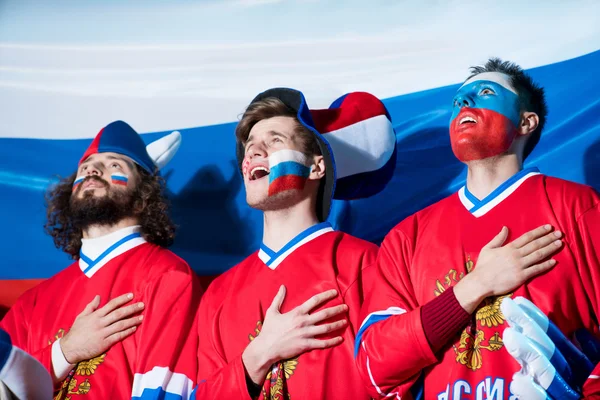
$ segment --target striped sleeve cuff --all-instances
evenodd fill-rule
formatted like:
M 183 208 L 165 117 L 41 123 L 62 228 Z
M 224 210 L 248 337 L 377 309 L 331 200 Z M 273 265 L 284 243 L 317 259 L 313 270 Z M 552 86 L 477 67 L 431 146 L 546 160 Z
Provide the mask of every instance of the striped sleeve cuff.
M 421 318 L 425 335 L 434 354 L 444 347 L 470 320 L 470 314 L 464 310 L 458 301 L 454 293 L 453 286 L 435 298 L 421 307 Z

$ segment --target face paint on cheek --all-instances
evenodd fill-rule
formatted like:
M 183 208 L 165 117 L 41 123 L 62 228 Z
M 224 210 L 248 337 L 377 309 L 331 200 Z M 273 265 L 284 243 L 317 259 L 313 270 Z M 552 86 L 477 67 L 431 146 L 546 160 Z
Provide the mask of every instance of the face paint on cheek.
M 243 161 L 242 166 L 242 172 L 245 177 L 247 173 L 250 165 L 250 160 L 249 158 L 245 158 Z
M 450 126 L 450 134 L 452 149 L 455 155 L 460 161 L 465 162 L 483 159 L 500 155 L 504 153 L 509 149 L 517 135 L 517 130 L 514 124 L 503 115 L 490 110 L 484 109 L 472 110 L 464 109 L 452 122 Z M 462 114 L 468 114 L 476 114 L 477 123 L 470 123 L 461 125 L 460 122 L 463 118 Z
M 78 176 L 75 180 L 73 184 L 72 191 L 73 192 L 77 191 L 76 190 L 86 177 L 85 175 L 83 176 Z
M 453 152 L 459 160 L 464 162 L 483 159 L 499 155 L 507 151 L 517 136 L 517 128 L 520 122 L 520 103 L 517 93 L 511 85 L 509 76 L 498 73 L 485 73 L 476 76 L 466 82 L 458 91 L 454 99 L 454 107 L 450 127 L 450 135 Z
M 127 175 L 123 173 L 115 173 L 111 174 L 111 180 L 113 184 L 123 186 L 127 186 L 128 184 L 128 175 Z
M 270 168 L 269 179 L 269 186 L 268 195 L 272 196 L 285 191 L 292 190 L 303 190 L 306 182 L 310 174 L 310 170 L 308 157 L 299 151 L 285 149 L 278 151 L 270 155 L 268 159 Z

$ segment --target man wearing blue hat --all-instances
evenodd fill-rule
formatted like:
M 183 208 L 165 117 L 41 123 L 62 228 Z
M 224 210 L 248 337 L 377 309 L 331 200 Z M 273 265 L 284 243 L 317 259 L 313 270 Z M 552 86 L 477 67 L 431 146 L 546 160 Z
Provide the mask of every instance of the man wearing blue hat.
M 199 374 L 195 396 L 199 399 L 247 399 L 259 397 L 266 399 L 369 399 L 368 395 L 353 365 L 352 354 L 355 330 L 358 325 L 358 313 L 363 296 L 362 272 L 373 264 L 377 249 L 375 245 L 335 230 L 327 221 L 332 198 L 350 199 L 370 196 L 383 189 L 391 177 L 395 164 L 395 135 L 385 107 L 378 99 L 367 93 L 351 93 L 339 99 L 328 110 L 309 110 L 302 92 L 279 88 L 260 93 L 249 105 L 236 129 L 238 163 L 243 176 L 248 205 L 264 212 L 263 243 L 257 251 L 215 280 L 210 286 L 201 302 L 198 325 L 200 345 L 198 354 Z
M 166 249 L 174 239 L 174 228 L 163 193 L 164 185 L 158 171 L 176 151 L 180 136 L 176 132 L 147 147 L 140 136 L 124 121 L 115 121 L 101 130 L 81 159 L 76 173 L 58 183 L 49 191 L 46 230 L 53 238 L 56 245 L 76 260 L 72 265 L 24 294 L 11 309 L 0 324 L 10 335 L 14 344 L 34 356 L 52 374 L 57 399 L 82 397 L 90 399 L 163 398 L 170 395 L 187 397 L 192 390 L 196 372 L 196 358 L 188 355 L 196 350 L 197 342 L 192 323 L 202 292 L 195 275 L 184 261 Z M 138 302 L 126 306 L 133 298 Z

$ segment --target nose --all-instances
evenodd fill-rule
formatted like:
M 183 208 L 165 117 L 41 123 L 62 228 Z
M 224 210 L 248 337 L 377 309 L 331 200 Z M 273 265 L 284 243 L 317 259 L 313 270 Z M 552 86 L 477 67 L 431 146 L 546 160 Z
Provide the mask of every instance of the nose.
M 93 175 L 100 176 L 102 175 L 101 171 L 97 166 L 93 165 L 89 165 L 86 169 L 85 173 L 87 177 L 88 176 Z
M 473 99 L 467 94 L 460 94 L 455 97 L 455 106 L 458 106 L 459 108 L 468 107 L 472 107 L 474 104 Z
M 267 154 L 266 147 L 261 144 L 257 144 L 253 146 L 252 147 L 249 155 L 251 159 L 255 157 L 259 157 L 266 158 Z

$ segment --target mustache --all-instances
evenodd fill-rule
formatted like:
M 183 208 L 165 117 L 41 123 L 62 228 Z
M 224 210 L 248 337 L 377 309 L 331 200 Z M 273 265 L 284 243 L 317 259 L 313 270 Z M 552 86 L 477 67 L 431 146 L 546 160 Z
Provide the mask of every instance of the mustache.
M 80 186 L 82 186 L 87 182 L 92 180 L 101 184 L 106 188 L 108 188 L 109 184 L 103 179 L 95 175 L 91 175 L 87 177 L 82 181 Z

